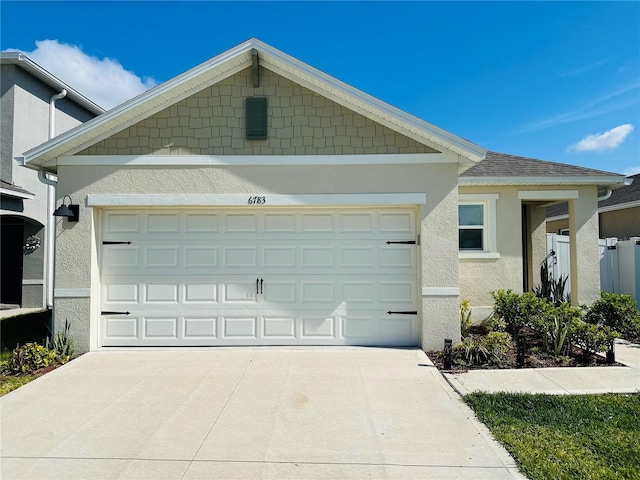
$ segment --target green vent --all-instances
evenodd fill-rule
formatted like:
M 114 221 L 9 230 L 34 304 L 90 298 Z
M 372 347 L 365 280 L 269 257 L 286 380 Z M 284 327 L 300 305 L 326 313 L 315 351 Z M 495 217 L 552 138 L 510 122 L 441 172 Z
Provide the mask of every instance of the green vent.
M 252 98 L 246 98 L 246 138 L 249 140 L 263 140 L 267 138 L 267 97 L 250 97 Z

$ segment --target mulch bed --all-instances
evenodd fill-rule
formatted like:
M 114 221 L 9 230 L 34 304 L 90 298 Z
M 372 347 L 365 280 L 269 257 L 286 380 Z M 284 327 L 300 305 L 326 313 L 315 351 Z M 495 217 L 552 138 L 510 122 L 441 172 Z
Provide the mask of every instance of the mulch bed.
M 582 349 L 573 346 L 568 357 L 563 357 L 557 358 L 544 352 L 541 341 L 537 340 L 532 337 L 527 337 L 527 351 L 525 355 L 525 359 L 524 368 L 574 367 L 594 367 L 617 366 L 625 366 L 617 362 L 612 364 L 608 364 L 604 356 L 589 354 L 585 354 Z M 426 352 L 429 358 L 440 371 L 461 373 L 470 370 L 495 369 L 514 369 L 519 368 L 517 364 L 517 351 L 515 345 L 506 354 L 501 363 L 497 364 L 496 363 L 479 365 L 456 365 L 454 361 L 450 370 L 445 370 L 444 365 L 444 355 L 442 351 L 432 352 Z M 480 340 L 486 332 L 473 327 L 471 335 L 474 340 Z M 533 347 L 534 352 L 530 352 Z

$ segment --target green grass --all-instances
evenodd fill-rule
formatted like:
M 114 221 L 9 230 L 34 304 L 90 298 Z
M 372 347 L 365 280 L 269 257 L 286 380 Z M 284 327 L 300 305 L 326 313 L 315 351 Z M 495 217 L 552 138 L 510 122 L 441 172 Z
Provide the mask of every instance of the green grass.
M 548 480 L 578 479 L 582 480 L 627 479 L 640 479 L 640 394 L 632 395 L 617 394 L 565 396 L 499 393 L 495 394 L 474 393 L 463 397 L 464 401 L 471 406 L 480 420 L 486 424 L 496 438 L 512 455 L 524 474 L 533 480 Z
M 20 376 L 0 376 L 0 397 L 34 380 L 38 376 L 32 375 L 22 375 Z

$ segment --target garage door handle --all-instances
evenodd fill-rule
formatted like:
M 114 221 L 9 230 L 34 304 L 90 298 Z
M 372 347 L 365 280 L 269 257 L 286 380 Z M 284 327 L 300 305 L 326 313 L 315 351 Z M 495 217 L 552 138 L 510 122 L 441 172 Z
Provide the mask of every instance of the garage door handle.
M 387 312 L 389 315 L 394 314 L 400 314 L 413 315 L 417 315 L 417 311 L 389 311 Z
M 101 315 L 128 315 L 131 313 L 128 311 L 101 311 Z

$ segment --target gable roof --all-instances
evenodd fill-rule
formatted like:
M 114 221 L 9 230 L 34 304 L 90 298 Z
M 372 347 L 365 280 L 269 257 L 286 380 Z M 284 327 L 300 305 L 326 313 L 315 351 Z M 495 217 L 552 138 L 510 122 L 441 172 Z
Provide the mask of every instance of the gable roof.
M 550 185 L 559 184 L 623 186 L 626 176 L 620 174 L 565 164 L 494 152 L 487 152 L 485 159 L 469 168 L 460 175 L 460 185 L 538 185 L 545 184 Z
M 126 102 L 101 115 L 26 152 L 24 156 L 26 167 L 55 169 L 55 159 L 61 155 L 72 155 L 172 105 L 252 65 L 252 50 L 257 50 L 260 65 L 308 89 L 393 130 L 426 145 L 457 154 L 469 164 L 483 160 L 486 150 L 464 139 L 398 109 L 344 83 L 256 39 L 252 38 L 241 44 Z
M 59 92 L 63 89 L 67 90 L 67 98 L 94 114 L 97 115 L 104 113 L 104 109 L 58 78 L 42 67 L 22 52 L 0 52 L 0 64 L 13 64 L 23 69 L 36 78 Z

